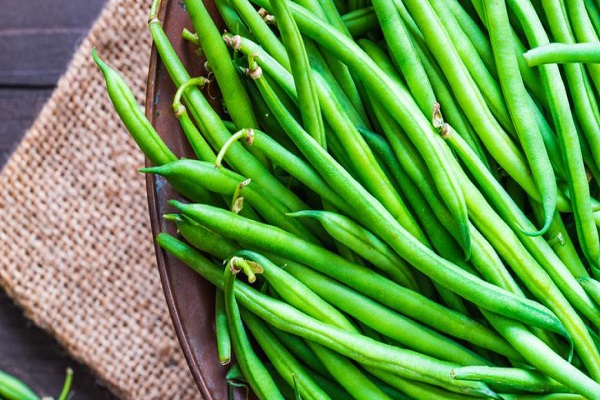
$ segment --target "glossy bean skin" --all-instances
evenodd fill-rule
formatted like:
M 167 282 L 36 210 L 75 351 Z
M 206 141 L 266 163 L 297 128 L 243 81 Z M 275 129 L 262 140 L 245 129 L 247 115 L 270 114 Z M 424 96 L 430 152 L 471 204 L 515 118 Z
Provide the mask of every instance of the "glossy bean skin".
M 195 160 L 187 160 L 183 159 L 161 166 L 141 169 L 142 172 L 160 175 L 164 177 L 169 181 L 182 181 L 198 187 L 227 196 L 232 197 L 241 183 L 246 181 L 245 177 L 223 168 L 217 169 L 214 164 Z M 321 242 L 307 228 L 285 216 L 291 210 L 277 200 L 271 197 L 258 185 L 251 181 L 244 185 L 240 193 L 259 213 L 266 220 L 275 225 L 306 238 L 316 243 Z
M 40 397 L 30 388 L 22 381 L 11 375 L 5 372 L 0 371 L 0 395 L 7 400 L 40 400 Z
M 229 54 L 225 44 L 220 40 L 222 36 L 201 0 L 183 0 L 197 35 L 203 53 L 206 58 L 219 85 L 226 107 L 233 121 L 239 129 L 246 128 L 256 128 L 257 124 L 249 97 L 233 64 L 229 60 Z
M 225 287 L 225 293 L 235 293 L 235 300 L 268 323 L 279 329 L 302 336 L 323 345 L 366 365 L 373 365 L 396 374 L 436 385 L 441 385 L 452 391 L 484 397 L 498 398 L 496 394 L 483 384 L 464 381 L 454 381 L 449 378 L 449 369 L 456 364 L 443 362 L 414 352 L 383 344 L 364 336 L 344 331 L 321 322 L 305 314 L 286 304 L 268 297 L 246 285 L 239 282 L 234 287 Z M 218 287 L 223 287 L 226 281 L 223 277 L 223 273 L 209 261 L 187 245 L 167 234 L 161 233 L 157 238 L 159 245 L 184 262 Z
M 511 41 L 511 29 L 506 6 L 503 0 L 484 1 L 493 51 L 497 67 L 501 87 L 520 142 L 528 161 L 535 182 L 539 190 L 545 217 L 543 225 L 536 234 L 540 235 L 547 232 L 556 210 L 558 190 L 556 180 L 550 160 L 544 146 L 541 134 L 535 119 L 533 105 L 528 100 L 528 94 L 526 90 L 519 71 L 517 59 Z
M 251 313 L 241 310 L 241 316 L 246 325 L 260 346 L 279 373 L 291 387 L 296 388 L 297 392 L 301 395 L 303 399 L 318 400 L 329 400 L 330 398 L 317 384 L 305 370 L 304 368 L 293 356 L 279 341 L 269 328 L 262 323 L 262 321 Z
M 231 342 L 225 306 L 225 299 L 223 291 L 218 288 L 215 292 L 215 332 L 217 339 L 217 349 L 221 365 L 226 365 L 230 363 L 231 357 Z
M 349 262 L 337 255 L 278 229 L 265 226 L 217 208 L 198 204 L 192 205 L 173 203 L 181 211 L 204 226 L 224 236 L 263 251 L 272 252 L 308 265 L 358 290 L 387 306 L 432 326 L 439 326 L 442 319 L 446 321 L 443 325 L 448 333 L 461 337 L 484 340 L 479 343 L 482 347 L 495 346 L 495 335 L 462 315 L 443 308 L 419 294 L 408 290 L 365 268 Z M 538 310 L 545 314 L 537 303 L 533 303 L 527 310 Z M 472 335 L 475 330 L 479 331 L 479 335 Z M 523 300 L 527 305 L 533 302 Z M 515 319 L 517 313 L 510 314 Z M 499 290 L 494 286 L 492 290 Z
M 301 7 L 291 3 L 290 9 L 301 32 L 315 41 L 328 50 L 334 52 L 338 58 L 348 65 L 351 70 L 367 84 L 373 87 L 380 101 L 385 104 L 399 121 L 419 150 L 426 155 L 426 163 L 433 172 L 433 176 L 445 202 L 458 224 L 464 227 L 467 219 L 466 208 L 462 194 L 456 186 L 452 171 L 446 168 L 447 162 L 438 145 L 435 143 L 431 125 L 424 116 L 406 89 L 389 78 L 353 41 L 313 16 Z M 254 3 L 266 8 L 270 8 L 270 4 L 266 1 L 261 0 Z
M 590 202 L 590 195 L 581 148 L 566 89 L 557 65 L 544 65 L 539 68 L 545 85 L 548 89 L 547 96 L 559 140 L 561 152 L 565 163 L 568 185 L 573 213 L 576 219 L 577 234 L 585 254 L 591 264 L 595 266 L 600 262 L 600 246 L 597 229 L 594 222 Z M 513 11 L 523 27 L 531 47 L 537 47 L 551 43 L 535 10 L 529 1 L 517 1 L 509 0 L 508 5 Z
M 265 166 L 245 149 L 241 144 L 236 144 L 229 149 L 227 160 L 230 165 L 244 175 L 252 179 L 277 196 L 280 201 L 286 204 L 293 210 L 299 210 L 309 208 L 300 199 L 275 178 Z M 231 135 L 223 123 L 221 119 L 211 107 L 197 87 L 191 87 L 184 93 L 183 98 L 187 105 L 188 110 L 198 125 L 207 129 L 204 133 L 208 142 L 214 148 L 219 149 Z M 154 18 L 149 21 L 149 28 L 158 52 L 171 78 L 177 87 L 190 80 L 190 76 L 177 56 L 158 19 Z
M 296 218 L 313 218 L 317 220 L 324 226 L 325 230 L 329 233 L 337 240 L 346 244 L 364 258 L 382 271 L 395 281 L 405 287 L 415 290 L 419 287 L 415 279 L 411 268 L 404 260 L 399 257 L 383 242 L 369 231 L 363 228 L 351 219 L 340 214 L 328 211 L 313 211 L 302 211 L 288 214 L 288 216 Z
M 539 304 L 520 299 L 481 280 L 440 257 L 421 244 L 398 224 L 384 207 L 378 202 L 321 148 L 292 120 L 288 118 L 282 124 L 292 139 L 311 163 L 320 171 L 330 184 L 352 203 L 358 212 L 367 216 L 370 224 L 367 228 L 379 234 L 398 254 L 435 281 L 484 307 L 489 307 L 506 314 L 509 308 L 514 308 L 509 314 L 515 318 L 522 318 L 535 325 L 540 323 L 551 331 L 564 333 L 564 328 L 550 312 L 542 310 Z M 268 84 L 260 79 L 256 79 L 262 94 L 277 117 L 286 115 L 280 104 L 269 90 Z
M 226 267 L 224 275 L 221 280 L 221 287 L 224 293 L 225 307 L 227 317 L 227 321 L 231 334 L 232 345 L 235 352 L 237 361 L 245 377 L 249 383 L 254 393 L 262 400 L 283 400 L 284 398 L 269 373 L 264 366 L 262 361 L 255 353 L 249 340 L 242 323 L 239 307 L 234 293 L 235 281 L 235 275 L 229 267 Z
M 544 64 L 581 63 L 600 63 L 600 44 L 596 43 L 575 43 L 571 44 L 559 43 L 551 43 L 539 47 L 533 48 L 524 53 L 525 60 L 530 67 L 538 66 Z
M 307 132 L 322 146 L 326 147 L 325 131 L 322 117 L 316 90 L 316 85 L 312 78 L 310 71 L 310 66 L 304 43 L 297 26 L 291 14 L 286 0 L 272 0 L 271 4 L 273 13 L 277 19 L 278 25 L 282 39 L 290 59 L 290 67 L 294 81 L 298 96 L 298 101 L 302 117 L 303 124 Z

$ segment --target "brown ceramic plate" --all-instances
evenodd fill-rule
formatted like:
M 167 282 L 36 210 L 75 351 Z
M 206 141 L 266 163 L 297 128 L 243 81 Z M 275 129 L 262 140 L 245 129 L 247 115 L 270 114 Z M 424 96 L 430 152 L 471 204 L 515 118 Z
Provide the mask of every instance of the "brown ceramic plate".
M 228 391 L 225 379 L 227 368 L 219 364 L 216 346 L 214 327 L 214 288 L 185 265 L 156 246 L 156 252 L 159 272 L 167 302 L 178 338 L 194 378 L 205 399 L 215 400 L 228 399 Z M 172 109 L 172 102 L 175 92 L 175 88 L 154 48 L 151 54 L 146 97 L 146 114 L 170 149 L 179 157 L 184 156 L 192 158 L 192 153 Z M 207 75 L 203 68 L 204 60 L 195 55 L 193 45 L 181 39 L 181 32 L 184 27 L 192 29 L 191 22 L 183 6 L 183 2 L 178 0 L 163 0 L 159 16 L 165 31 L 178 54 L 192 76 Z M 179 197 L 163 178 L 147 175 L 147 187 L 151 224 L 154 237 L 161 232 L 167 232 L 176 236 L 176 227 L 162 218 L 164 214 L 175 211 L 166 203 L 171 199 Z M 215 21 L 221 22 L 213 4 L 206 3 Z M 218 96 L 215 88 L 211 87 L 211 97 L 216 106 Z

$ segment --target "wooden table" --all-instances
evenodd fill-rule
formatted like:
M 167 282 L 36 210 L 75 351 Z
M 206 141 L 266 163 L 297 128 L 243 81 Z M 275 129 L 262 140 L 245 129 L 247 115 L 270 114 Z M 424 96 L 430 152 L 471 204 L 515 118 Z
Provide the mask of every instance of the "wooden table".
M 85 36 L 107 0 L 3 0 L 0 15 L 0 166 L 2 166 L 25 132 L 31 124 L 50 95 L 59 77 L 65 70 L 78 44 Z M 41 393 L 56 396 L 60 393 L 66 368 L 70 366 L 75 370 L 74 389 L 75 399 L 115 399 L 108 390 L 102 387 L 87 369 L 70 358 L 52 338 L 26 320 L 20 311 L 4 293 L 0 293 L 0 368 L 20 377 Z

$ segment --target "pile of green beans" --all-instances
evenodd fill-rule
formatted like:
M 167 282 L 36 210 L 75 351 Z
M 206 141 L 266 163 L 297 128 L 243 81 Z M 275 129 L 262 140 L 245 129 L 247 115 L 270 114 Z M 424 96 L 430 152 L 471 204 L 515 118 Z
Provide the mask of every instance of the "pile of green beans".
M 178 228 L 178 237 L 160 233 L 156 243 L 216 286 L 216 330 L 220 363 L 233 365 L 260 399 L 469 399 L 475 397 L 502 399 L 600 399 L 600 127 L 600 11 L 600 5 L 590 0 L 447 0 L 213 0 L 228 29 L 219 31 L 201 0 L 183 0 L 195 32 L 185 30 L 180 38 L 168 38 L 158 16 L 160 0 L 153 0 L 148 27 L 161 60 L 178 90 L 172 107 L 197 159 L 185 159 L 169 150 L 137 104 L 125 81 L 93 52 L 118 115 L 152 165 L 140 171 L 163 176 L 183 197 L 170 203 L 174 213 L 163 216 Z M 211 72 L 207 77 L 191 77 L 171 46 L 172 40 L 188 40 L 200 48 Z M 226 113 L 213 111 L 199 86 L 219 84 Z

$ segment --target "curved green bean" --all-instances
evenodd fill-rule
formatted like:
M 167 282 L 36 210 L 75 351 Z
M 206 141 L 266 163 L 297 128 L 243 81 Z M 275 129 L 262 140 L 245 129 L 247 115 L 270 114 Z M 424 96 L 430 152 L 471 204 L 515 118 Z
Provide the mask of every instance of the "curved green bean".
M 533 48 L 524 53 L 524 56 L 528 66 L 531 67 L 547 64 L 580 63 L 600 63 L 600 43 L 573 43 L 569 44 L 563 43 L 550 43 L 548 44 Z
M 374 366 L 408 378 L 441 386 L 456 392 L 498 399 L 497 395 L 484 384 L 465 381 L 455 381 L 450 378 L 449 372 L 456 364 L 445 362 L 410 351 L 375 341 L 365 336 L 344 331 L 321 322 L 280 301 L 273 299 L 238 281 L 233 288 L 233 279 L 228 278 L 230 287 L 225 287 L 226 301 L 232 300 L 229 304 L 236 305 L 236 299 L 244 307 L 276 328 L 305 338 L 325 346 L 362 364 Z M 162 232 L 157 237 L 158 244 L 218 287 L 224 287 L 224 281 L 227 282 L 219 268 L 184 243 Z M 227 267 L 226 274 L 231 275 Z M 237 344 L 234 340 L 234 351 Z M 228 297 L 235 295 L 235 299 Z
M 220 88 L 226 108 L 233 121 L 239 129 L 246 128 L 254 128 L 258 126 L 249 97 L 229 57 L 229 53 L 224 43 L 220 40 L 221 34 L 201 0 L 183 0 L 187 11 L 194 27 L 203 52 L 209 63 L 216 79 L 220 84 Z
M 501 385 L 502 390 L 513 390 L 537 393 L 558 392 L 568 392 L 567 388 L 550 378 L 535 371 L 517 368 L 503 368 L 478 366 L 476 367 L 462 367 L 454 369 L 451 373 L 454 379 L 460 379 L 482 381 L 490 384 Z
M 286 48 L 290 62 L 290 67 L 298 95 L 298 103 L 300 108 L 303 124 L 307 132 L 313 136 L 320 145 L 326 147 L 325 132 L 317 95 L 315 83 L 310 72 L 310 66 L 304 43 L 289 9 L 287 0 L 271 0 L 272 11 L 276 18 L 282 41 Z
M 224 292 L 225 300 L 225 306 L 228 325 L 231 330 L 231 335 L 232 345 L 235 352 L 237 361 L 240 366 L 243 373 L 256 395 L 262 400 L 284 400 L 283 396 L 267 370 L 252 348 L 243 326 L 238 305 L 236 300 L 234 290 L 235 286 L 235 275 L 237 272 L 230 267 L 226 267 L 221 286 Z
M 39 396 L 21 380 L 3 371 L 0 371 L 0 396 L 9 400 L 40 400 Z
M 328 233 L 336 240 L 347 245 L 366 260 L 382 271 L 393 280 L 405 287 L 415 290 L 418 288 L 418 284 L 409 265 L 376 236 L 346 216 L 337 213 L 326 211 L 307 210 L 287 214 L 291 217 L 305 217 L 314 218 L 320 222 Z
M 224 210 L 201 204 L 187 205 L 173 201 L 173 205 L 185 214 L 210 229 L 224 236 L 247 243 L 266 251 L 278 253 L 293 260 L 306 263 L 326 274 L 351 286 L 384 304 L 416 319 L 430 319 L 430 326 L 438 326 L 441 317 L 455 315 L 448 310 L 442 314 L 436 311 L 437 306 L 414 292 L 410 291 L 367 269 L 351 263 L 330 252 L 275 227 L 268 227 L 263 224 L 249 220 Z M 451 285 L 460 287 L 468 282 L 469 292 L 465 296 L 477 302 L 479 306 L 492 308 L 508 315 L 512 318 L 525 320 L 527 323 L 565 334 L 562 324 L 557 321 L 554 315 L 538 303 L 518 297 L 480 280 L 443 259 L 431 253 L 422 262 L 437 260 L 441 265 L 450 266 L 463 280 Z M 473 329 L 478 326 L 461 317 L 462 330 L 468 325 Z M 476 289 L 478 287 L 485 292 L 485 299 L 480 299 Z M 412 250 L 421 244 L 412 238 L 410 245 Z M 411 306 L 401 310 L 397 308 L 410 302 Z M 427 307 L 427 312 L 420 307 Z
M 290 352 L 286 349 L 269 328 L 264 325 L 260 319 L 249 312 L 242 309 L 240 313 L 243 320 L 261 348 L 279 373 L 289 385 L 296 389 L 302 399 L 311 400 L 326 400 L 330 398 L 317 384 Z
M 528 96 L 519 71 L 518 64 L 511 40 L 511 29 L 506 6 L 504 0 L 484 1 L 493 52 L 497 67 L 501 87 L 508 106 L 509 112 L 532 173 L 533 178 L 539 190 L 545 217 L 543 225 L 535 235 L 543 235 L 548 229 L 553 219 L 556 208 L 558 191 L 555 176 L 539 130 L 534 115 L 533 105 L 528 100 Z
M 336 54 L 364 84 L 372 88 L 377 97 L 390 111 L 406 131 L 419 150 L 423 153 L 429 169 L 433 171 L 433 176 L 445 202 L 454 218 L 460 226 L 464 227 L 467 220 L 467 214 L 463 196 L 455 183 L 455 178 L 452 171 L 447 168 L 448 163 L 438 144 L 436 144 L 433 129 L 405 88 L 389 78 L 353 41 L 313 16 L 301 7 L 292 3 L 289 6 L 301 32 L 315 41 L 321 46 Z M 271 8 L 267 0 L 255 0 L 256 3 L 266 8 Z
M 252 179 L 275 196 L 292 210 L 301 210 L 309 207 L 272 175 L 268 169 L 245 149 L 240 143 L 230 149 L 227 160 L 230 165 L 244 175 Z M 186 102 L 188 110 L 199 124 L 207 129 L 204 133 L 208 142 L 214 148 L 220 148 L 231 135 L 219 117 L 201 93 L 196 87 L 191 87 L 184 93 L 183 97 Z M 149 28 L 156 48 L 169 74 L 177 87 L 190 80 L 190 76 L 176 54 L 158 19 L 154 17 L 149 23 Z

